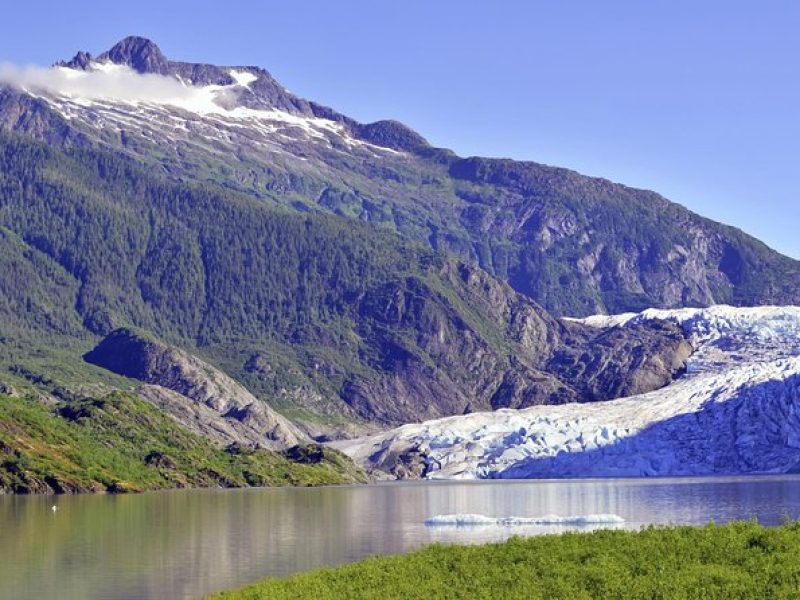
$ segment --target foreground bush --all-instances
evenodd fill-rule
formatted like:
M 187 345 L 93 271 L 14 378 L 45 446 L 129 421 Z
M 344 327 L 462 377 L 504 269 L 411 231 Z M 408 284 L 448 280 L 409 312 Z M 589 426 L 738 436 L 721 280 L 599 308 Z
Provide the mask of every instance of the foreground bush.
M 287 579 L 270 579 L 243 589 L 218 595 L 217 599 L 249 599 L 312 598 L 316 599 L 385 598 L 419 599 L 442 598 L 498 599 L 503 598 L 581 599 L 596 598 L 667 599 L 800 598 L 800 524 L 792 523 L 769 529 L 752 522 L 738 522 L 722 526 L 649 528 L 636 532 L 612 530 L 526 538 L 513 538 L 505 543 L 476 546 L 435 545 L 407 555 L 372 558 L 356 564 L 297 575 Z

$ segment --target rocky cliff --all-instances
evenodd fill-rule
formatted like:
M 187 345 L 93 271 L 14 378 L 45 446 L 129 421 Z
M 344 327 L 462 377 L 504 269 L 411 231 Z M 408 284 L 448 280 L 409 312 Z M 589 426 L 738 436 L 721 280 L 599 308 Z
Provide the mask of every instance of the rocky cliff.
M 226 445 L 237 443 L 272 449 L 283 449 L 310 441 L 299 429 L 255 397 L 241 385 L 217 369 L 187 353 L 126 329 L 121 329 L 113 332 L 84 357 L 87 361 L 117 373 L 150 384 L 139 391 L 140 396 L 150 401 L 190 430 Z

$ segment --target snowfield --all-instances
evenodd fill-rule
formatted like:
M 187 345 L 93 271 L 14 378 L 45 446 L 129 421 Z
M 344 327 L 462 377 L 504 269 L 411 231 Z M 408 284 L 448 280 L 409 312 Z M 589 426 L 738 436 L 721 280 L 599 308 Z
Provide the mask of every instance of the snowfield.
M 637 314 L 589 317 L 580 321 L 591 326 L 610 327 L 651 319 L 669 320 L 681 326 L 696 350 L 688 361 L 686 374 L 664 388 L 645 394 L 604 402 L 536 407 L 456 416 L 400 427 L 374 436 L 332 444 L 367 469 L 387 476 L 398 456 L 414 456 L 424 461 L 424 477 L 436 479 L 528 478 L 697 475 L 752 473 L 782 473 L 800 471 L 800 307 L 772 307 L 740 308 L 717 306 L 705 309 L 648 310 Z
M 94 61 L 86 71 L 61 66 L 45 69 L 36 67 L 24 68 L 0 65 L 0 85 L 9 84 L 45 102 L 68 121 L 104 131 L 108 135 L 136 135 L 160 147 L 179 141 L 225 155 L 249 149 L 261 155 L 266 152 L 303 161 L 308 149 L 297 142 L 321 146 L 331 152 L 355 152 L 367 157 L 401 154 L 394 150 L 377 146 L 353 137 L 342 123 L 327 119 L 288 112 L 274 108 L 249 108 L 241 103 L 240 94 L 250 91 L 259 76 L 246 70 L 231 69 L 228 73 L 234 81 L 229 85 L 195 85 L 179 77 L 137 73 L 128 66 Z

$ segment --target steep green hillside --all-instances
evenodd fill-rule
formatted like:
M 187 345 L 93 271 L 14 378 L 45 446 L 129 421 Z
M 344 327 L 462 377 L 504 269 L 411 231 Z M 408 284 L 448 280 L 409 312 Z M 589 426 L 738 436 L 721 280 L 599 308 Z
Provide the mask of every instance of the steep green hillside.
M 39 401 L 0 395 L 0 492 L 27 493 L 127 492 L 179 487 L 234 487 L 276 485 L 312 485 L 363 482 L 364 478 L 348 459 L 331 450 L 299 450 L 287 455 L 261 450 L 233 447 L 225 449 L 187 431 L 146 402 L 126 393 L 113 393 L 103 397 L 60 400 L 48 405 Z
M 257 396 L 305 422 L 314 431 L 363 423 L 394 424 L 474 410 L 611 397 L 627 377 L 618 374 L 613 388 L 588 391 L 576 372 L 597 379 L 595 369 L 571 368 L 576 363 L 594 363 L 598 355 L 628 354 L 633 346 L 658 363 L 658 355 L 684 356 L 682 335 L 675 329 L 648 327 L 648 331 L 624 331 L 610 345 L 596 330 L 560 323 L 531 302 L 482 271 L 415 244 L 398 235 L 333 215 L 301 215 L 213 186 L 182 185 L 144 171 L 132 161 L 84 147 L 61 152 L 13 135 L 0 137 L 0 226 L 9 264 L 3 283 L 8 290 L 0 315 L 8 340 L 2 348 L 10 366 L 19 363 L 33 373 L 24 378 L 51 377 L 74 384 L 99 377 L 96 369 L 83 376 L 80 356 L 103 336 L 120 327 L 133 327 L 201 355 L 239 380 Z M 648 385 L 656 387 L 669 381 L 674 371 L 662 367 Z M 648 367 L 646 362 L 625 363 L 622 373 Z

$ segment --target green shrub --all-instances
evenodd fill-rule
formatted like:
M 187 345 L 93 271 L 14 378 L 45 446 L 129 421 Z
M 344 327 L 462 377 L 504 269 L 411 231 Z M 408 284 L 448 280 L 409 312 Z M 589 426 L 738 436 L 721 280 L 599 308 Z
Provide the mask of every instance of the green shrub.
M 800 598 L 800 523 L 789 523 L 776 528 L 765 528 L 754 522 L 737 522 L 722 526 L 688 527 L 650 527 L 637 532 L 614 530 L 512 539 L 504 543 L 476 546 L 434 545 L 408 555 L 371 558 L 355 564 L 298 575 L 285 579 L 271 579 L 242 589 L 213 596 L 221 600 L 336 599 L 493 599 L 517 598 L 544 599 L 733 599 Z

